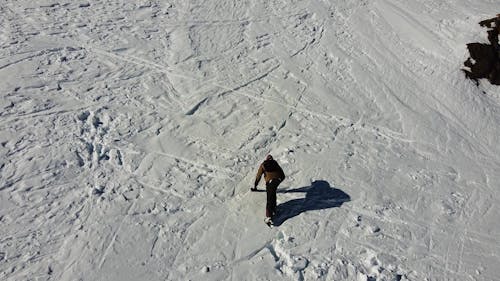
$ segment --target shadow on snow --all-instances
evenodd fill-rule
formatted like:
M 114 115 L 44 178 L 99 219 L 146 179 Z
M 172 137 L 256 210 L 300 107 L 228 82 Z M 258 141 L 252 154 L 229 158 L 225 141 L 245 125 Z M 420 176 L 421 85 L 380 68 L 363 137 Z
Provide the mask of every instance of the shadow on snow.
M 304 212 L 332 208 L 341 206 L 345 202 L 350 201 L 350 196 L 341 190 L 331 187 L 327 181 L 319 180 L 320 181 L 315 181 L 309 186 L 287 190 L 278 190 L 277 193 L 305 193 L 305 198 L 293 199 L 286 202 L 282 203 L 277 206 L 277 215 L 273 220 L 275 225 L 278 226 L 282 224 L 287 220 L 296 216 Z

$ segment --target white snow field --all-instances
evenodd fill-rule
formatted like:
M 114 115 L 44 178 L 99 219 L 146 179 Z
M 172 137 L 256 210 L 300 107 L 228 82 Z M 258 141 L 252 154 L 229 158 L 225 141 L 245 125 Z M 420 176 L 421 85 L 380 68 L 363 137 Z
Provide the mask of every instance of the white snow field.
M 260 0 L 236 1 L 157 0 L 3 1 L 0 9 L 0 280 L 418 280 L 500 280 L 500 88 L 482 80 L 478 87 L 460 71 L 468 55 L 466 43 L 487 41 L 486 30 L 477 24 L 500 13 L 499 0 L 342 0 L 334 1 Z M 281 164 L 288 178 L 279 186 L 277 227 L 269 228 L 264 224 L 265 192 L 251 192 L 257 168 L 269 152 Z

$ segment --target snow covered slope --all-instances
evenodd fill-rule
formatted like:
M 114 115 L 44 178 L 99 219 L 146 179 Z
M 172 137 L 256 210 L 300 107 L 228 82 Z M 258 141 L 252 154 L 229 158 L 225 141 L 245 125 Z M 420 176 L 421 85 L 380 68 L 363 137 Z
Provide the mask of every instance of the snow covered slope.
M 497 0 L 377 0 L 167 1 L 57 1 L 6 1 L 0 2 L 0 280 L 498 280 L 500 272 L 500 190 L 500 89 L 482 81 L 479 89 L 459 71 L 467 56 L 466 43 L 486 41 L 486 32 L 477 23 L 500 12 Z M 279 211 L 284 215 L 277 228 L 269 229 L 264 223 L 265 192 L 249 193 L 259 163 L 271 152 L 288 174 L 278 193 Z

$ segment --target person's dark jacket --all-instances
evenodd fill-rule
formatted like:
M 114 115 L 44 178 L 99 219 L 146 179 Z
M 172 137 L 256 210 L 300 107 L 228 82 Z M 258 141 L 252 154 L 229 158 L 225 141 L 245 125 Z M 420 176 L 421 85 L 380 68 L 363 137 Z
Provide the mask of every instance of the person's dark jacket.
M 259 167 L 256 177 L 255 183 L 255 187 L 257 186 L 263 174 L 265 179 L 266 184 L 270 182 L 272 180 L 278 180 L 281 182 L 285 179 L 285 175 L 282 169 L 279 165 L 275 160 L 271 159 L 272 160 L 265 160 Z

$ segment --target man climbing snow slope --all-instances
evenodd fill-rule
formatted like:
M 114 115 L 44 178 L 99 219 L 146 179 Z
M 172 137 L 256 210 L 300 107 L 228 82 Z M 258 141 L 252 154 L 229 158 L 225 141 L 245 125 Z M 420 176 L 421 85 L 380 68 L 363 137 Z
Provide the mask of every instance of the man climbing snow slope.
M 273 226 L 272 218 L 276 213 L 276 197 L 277 189 L 280 183 L 285 179 L 285 175 L 282 169 L 279 165 L 273 158 L 271 155 L 268 155 L 263 163 L 260 164 L 256 177 L 254 187 L 250 189 L 255 192 L 262 176 L 264 175 L 266 186 L 267 201 L 266 206 L 266 216 L 265 221 L 269 226 Z

